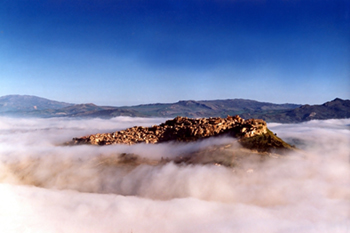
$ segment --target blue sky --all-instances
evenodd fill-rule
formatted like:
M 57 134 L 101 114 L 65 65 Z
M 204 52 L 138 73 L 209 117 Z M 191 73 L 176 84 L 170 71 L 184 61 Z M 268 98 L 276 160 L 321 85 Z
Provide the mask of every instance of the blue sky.
M 337 98 L 350 99 L 350 1 L 346 0 L 185 0 L 15 0 L 0 0 L 0 96 L 11 94 L 28 94 L 71 103 L 84 103 L 91 102 L 102 105 L 129 105 L 160 102 L 175 102 L 179 100 L 190 100 L 243 98 L 276 103 L 301 103 L 318 104 Z

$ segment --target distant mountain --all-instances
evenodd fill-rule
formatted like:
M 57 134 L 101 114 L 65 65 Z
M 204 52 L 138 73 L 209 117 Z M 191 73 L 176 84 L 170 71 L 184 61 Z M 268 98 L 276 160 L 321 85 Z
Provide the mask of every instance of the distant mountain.
M 262 116 L 262 114 L 260 118 L 269 121 L 285 123 L 295 122 L 299 122 L 313 120 L 337 119 L 346 118 L 350 118 L 350 100 L 344 100 L 337 98 L 333 100 L 325 103 L 321 105 L 303 105 L 297 108 L 279 113 L 280 114 L 275 114 Z
M 72 117 L 92 117 L 109 118 L 119 116 L 137 116 L 141 115 L 137 112 L 132 110 L 117 108 L 119 107 L 103 106 L 98 106 L 94 104 L 76 104 L 78 105 L 74 105 L 57 110 L 55 113 L 57 116 L 57 114 L 64 115 Z
M 12 112 L 31 111 L 35 110 L 54 109 L 59 109 L 65 107 L 71 106 L 72 104 L 61 102 L 51 100 L 39 97 L 27 95 L 6 95 L 8 96 L 4 96 L 0 97 L 0 112 Z
M 0 115 L 6 116 L 19 117 L 39 117 L 43 118 L 58 117 L 91 117 L 106 118 L 110 118 L 118 116 L 129 116 L 136 117 L 140 114 L 132 110 L 127 110 L 121 109 L 117 107 L 103 106 L 98 106 L 89 102 L 88 104 L 69 104 L 68 106 L 60 108 L 50 108 L 39 110 L 40 109 L 32 110 L 22 110 L 14 111 L 0 112 Z
M 91 103 L 87 104 L 73 104 L 55 101 L 33 96 L 12 95 L 0 97 L 0 115 L 5 116 L 32 117 L 90 117 L 109 118 L 119 116 L 144 117 L 161 117 L 172 118 L 177 116 L 194 117 L 225 117 L 228 115 L 239 115 L 245 119 L 252 118 L 257 118 L 262 119 L 268 122 L 281 122 L 285 123 L 300 122 L 315 119 L 329 119 L 350 118 L 350 100 L 343 100 L 338 98 L 320 105 L 279 104 L 276 104 L 244 99 L 210 100 L 197 101 L 191 100 L 181 101 L 174 103 L 161 103 L 119 107 L 109 106 L 99 106 Z
M 191 100 L 185 101 L 180 101 L 175 103 L 165 104 L 152 104 L 142 105 L 127 107 L 123 107 L 123 109 L 133 110 L 138 112 L 145 116 L 172 117 L 180 116 L 195 117 L 215 117 L 213 116 L 225 117 L 228 115 L 238 115 L 244 113 L 251 113 L 257 111 L 271 111 L 288 110 L 296 108 L 302 106 L 295 104 L 276 104 L 243 99 L 229 99 L 225 100 L 215 100 L 195 101 Z

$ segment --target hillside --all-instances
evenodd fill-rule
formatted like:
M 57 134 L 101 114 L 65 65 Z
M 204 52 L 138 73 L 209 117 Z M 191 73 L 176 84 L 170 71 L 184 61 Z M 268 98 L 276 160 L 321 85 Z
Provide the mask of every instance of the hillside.
M 257 119 L 250 119 L 246 120 L 241 118 L 238 115 L 234 117 L 230 116 L 226 118 L 197 118 L 177 117 L 161 124 L 150 127 L 137 126 L 119 131 L 108 133 L 101 133 L 75 138 L 64 145 L 96 145 L 101 146 L 117 144 L 125 144 L 130 145 L 142 143 L 149 144 L 156 144 L 170 142 L 192 142 L 217 137 L 229 137 L 237 139 L 237 145 L 233 144 L 221 145 L 202 149 L 198 151 L 193 151 L 187 154 L 183 154 L 171 160 L 163 161 L 168 162 L 172 161 L 176 163 L 194 163 L 217 164 L 228 166 L 237 166 L 238 158 L 253 154 L 258 155 L 263 157 L 267 155 L 281 156 L 288 152 L 296 151 L 296 148 L 290 145 L 279 138 L 268 129 L 265 121 Z M 124 163 L 143 163 L 137 155 L 124 153 L 119 155 L 118 159 Z
M 143 117 L 157 117 L 172 118 L 177 116 L 192 117 L 225 117 L 229 115 L 239 115 L 245 118 L 255 118 L 262 119 L 268 122 L 277 122 L 286 123 L 301 122 L 316 119 L 322 120 L 327 119 L 350 118 L 350 100 L 343 100 L 338 98 L 320 105 L 279 104 L 270 103 L 244 99 L 210 100 L 204 100 L 200 101 L 188 100 L 179 101 L 175 103 L 160 103 L 118 107 L 112 106 L 99 106 L 92 103 L 84 104 L 73 104 L 55 101 L 33 96 L 12 95 L 0 97 L 0 115 L 4 116 L 23 117 L 69 117 L 110 118 L 118 116 Z
M 242 117 L 254 117 L 263 119 L 270 122 L 290 123 L 295 122 L 300 122 L 312 120 L 340 119 L 343 118 L 350 118 L 350 100 L 344 100 L 337 98 L 333 100 L 320 105 L 303 105 L 297 108 L 289 110 L 279 112 L 274 112 L 271 114 L 267 112 L 261 113 L 246 114 L 242 114 Z
M 73 105 L 73 104 L 55 101 L 39 97 L 27 95 L 6 95 L 8 96 L 4 96 L 0 97 L 0 112 L 13 112 L 15 113 L 27 111 L 33 111 L 49 109 L 58 109 L 66 107 Z
M 236 115 L 244 113 L 251 113 L 257 111 L 272 111 L 287 110 L 296 108 L 300 106 L 296 104 L 276 104 L 243 99 L 229 99 L 225 100 L 215 100 L 193 101 L 195 100 L 180 101 L 175 103 L 163 104 L 152 104 L 142 105 L 127 107 L 122 107 L 125 109 L 135 110 L 145 116 L 170 117 L 182 116 L 193 117 L 211 117 L 217 116 L 224 117 L 228 115 Z

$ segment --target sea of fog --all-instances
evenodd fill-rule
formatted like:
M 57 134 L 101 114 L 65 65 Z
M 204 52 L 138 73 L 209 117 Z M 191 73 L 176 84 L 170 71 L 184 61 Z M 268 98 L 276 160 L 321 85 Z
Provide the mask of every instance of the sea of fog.
M 117 153 L 133 153 L 152 160 L 175 157 L 182 153 L 214 144 L 234 143 L 234 139 L 226 138 L 210 139 L 196 143 L 184 144 L 173 143 L 154 145 L 141 144 L 132 146 L 118 145 L 100 147 L 83 145 L 79 146 L 62 146 L 73 138 L 95 133 L 112 132 L 137 125 L 150 126 L 164 122 L 163 118 L 136 118 L 118 117 L 109 120 L 97 119 L 86 119 L 82 120 L 61 118 L 43 119 L 22 119 L 0 118 L 0 233 L 13 232 L 73 232 L 91 233 L 105 232 L 137 233 L 146 232 L 172 233 L 187 232 L 289 232 L 321 233 L 326 232 L 350 232 L 350 119 L 318 121 L 314 121 L 298 124 L 282 124 L 272 123 L 267 126 L 280 137 L 302 149 L 303 153 L 291 154 L 282 159 L 269 159 L 263 162 L 248 160 L 244 162 L 240 173 L 229 167 L 210 165 L 177 165 L 173 163 L 156 166 L 146 164 L 132 167 L 118 165 L 113 159 Z

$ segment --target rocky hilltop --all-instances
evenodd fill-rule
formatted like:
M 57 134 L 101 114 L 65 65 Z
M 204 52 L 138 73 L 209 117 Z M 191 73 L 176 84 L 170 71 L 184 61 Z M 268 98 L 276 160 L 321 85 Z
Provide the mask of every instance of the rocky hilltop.
M 185 142 L 189 142 L 216 136 L 225 135 L 237 138 L 243 147 L 260 151 L 270 151 L 276 149 L 291 149 L 292 147 L 279 138 L 267 129 L 266 122 L 259 119 L 253 119 L 245 120 L 238 116 L 229 116 L 226 118 L 214 117 L 216 118 L 197 118 L 177 117 L 164 123 L 150 127 L 137 126 L 116 132 L 91 135 L 78 138 L 73 138 L 72 142 L 68 143 L 70 145 L 86 144 L 99 145 L 123 144 L 150 143 L 154 144 L 171 141 Z

